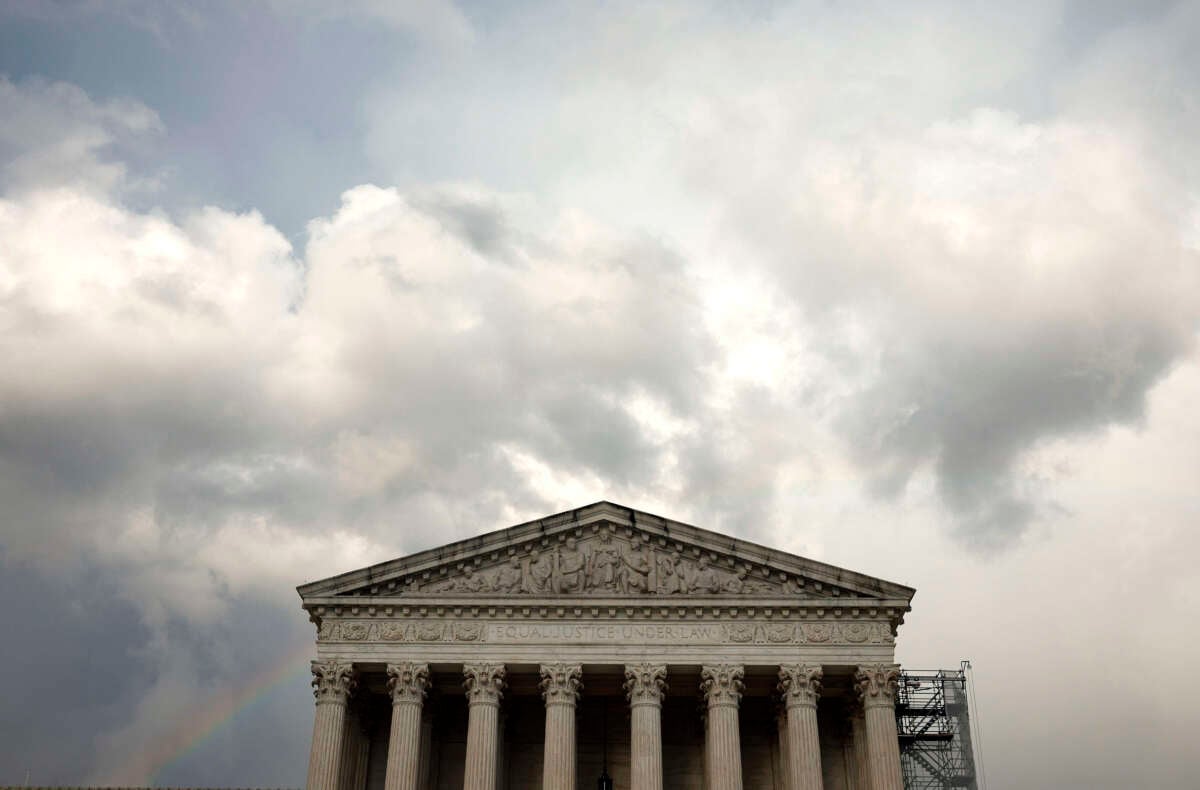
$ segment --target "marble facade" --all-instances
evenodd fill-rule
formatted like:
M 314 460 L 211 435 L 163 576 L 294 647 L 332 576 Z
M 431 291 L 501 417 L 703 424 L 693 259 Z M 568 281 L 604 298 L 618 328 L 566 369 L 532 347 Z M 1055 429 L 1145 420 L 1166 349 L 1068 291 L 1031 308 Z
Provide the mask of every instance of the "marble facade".
M 600 503 L 301 586 L 298 593 L 318 632 L 312 678 L 316 701 L 308 790 L 512 790 L 537 787 L 560 790 L 594 786 L 604 762 L 617 787 L 638 790 L 899 790 L 902 786 L 893 705 L 898 666 L 894 663 L 895 636 L 914 594 L 913 589 L 606 502 Z

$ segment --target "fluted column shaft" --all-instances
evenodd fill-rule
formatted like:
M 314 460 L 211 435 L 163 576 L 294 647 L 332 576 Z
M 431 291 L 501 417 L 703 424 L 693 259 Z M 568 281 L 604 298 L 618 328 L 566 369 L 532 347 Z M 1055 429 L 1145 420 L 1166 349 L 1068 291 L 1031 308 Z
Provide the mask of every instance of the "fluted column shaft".
M 340 790 L 365 790 L 366 771 L 369 754 L 369 741 L 363 732 L 361 724 L 352 711 L 348 710 L 345 719 L 339 786 Z
M 781 666 L 779 673 L 780 680 L 779 689 L 786 709 L 787 721 L 787 742 L 786 757 L 788 764 L 786 774 L 792 783 L 791 790 L 823 790 L 823 785 L 817 712 L 817 703 L 821 688 L 822 668 L 817 665 L 796 664 Z
M 662 701 L 666 691 L 667 665 L 642 663 L 626 665 L 624 686 L 631 709 L 631 790 L 663 790 L 661 714 Z
M 541 687 L 546 707 L 544 744 L 543 783 L 544 790 L 576 790 L 576 707 L 581 685 L 581 665 L 557 663 L 540 666 Z
M 316 704 L 308 776 L 306 786 L 307 790 L 339 790 L 340 772 L 348 697 L 355 685 L 352 664 L 333 661 L 313 661 L 311 667 L 314 678 L 312 682 Z
M 464 665 L 464 684 L 469 705 L 467 742 L 464 775 L 464 790 L 497 790 L 497 782 L 499 719 L 499 707 L 505 683 L 505 669 L 503 664 L 480 663 Z
M 423 706 L 421 729 L 420 764 L 418 772 L 418 787 L 422 790 L 429 790 L 431 773 L 432 751 L 432 729 L 433 721 L 429 705 Z
M 703 665 L 701 675 L 701 689 L 706 701 L 706 762 L 707 790 L 742 790 L 743 784 L 738 710 L 742 694 L 744 671 L 740 665 Z
M 788 722 L 786 706 L 778 710 L 776 718 L 778 742 L 779 768 L 782 790 L 794 790 L 794 781 L 790 772 L 791 768 L 788 756 L 789 741 L 788 736 Z
M 894 709 L 896 687 L 899 676 L 899 666 L 892 664 L 876 664 L 859 667 L 854 680 L 864 709 L 868 771 L 870 778 L 870 790 L 903 790 L 903 784 Z
M 851 722 L 853 745 L 854 790 L 870 790 L 869 763 L 866 740 L 865 720 L 861 706 L 851 715 Z
M 429 672 L 427 664 L 406 662 L 387 666 L 388 688 L 392 698 L 392 715 L 389 735 L 385 782 L 385 790 L 417 790 L 420 765 L 422 707 L 429 687 Z

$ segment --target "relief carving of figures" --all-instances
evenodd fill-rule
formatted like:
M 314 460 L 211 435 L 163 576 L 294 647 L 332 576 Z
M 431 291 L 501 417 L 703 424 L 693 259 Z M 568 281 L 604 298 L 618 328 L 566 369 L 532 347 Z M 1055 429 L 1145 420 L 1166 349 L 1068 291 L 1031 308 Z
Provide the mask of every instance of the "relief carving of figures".
M 569 537 L 563 546 L 558 549 L 556 554 L 557 568 L 555 591 L 559 593 L 580 592 L 585 589 L 587 556 L 577 548 L 577 540 L 573 537 Z
M 486 575 L 476 572 L 472 567 L 468 567 L 463 570 L 462 575 L 442 580 L 431 586 L 431 591 L 440 592 L 458 591 L 473 592 L 484 592 L 490 587 Z
M 599 536 L 599 544 L 591 555 L 587 575 L 588 590 L 602 589 L 611 590 L 616 588 L 617 572 L 621 562 L 617 548 L 612 544 L 611 536 L 604 530 Z
M 478 573 L 471 567 L 467 567 L 464 571 L 463 575 L 460 579 L 460 589 L 469 592 L 481 592 L 485 590 L 487 580 L 483 575 Z
M 661 554 L 657 556 L 657 593 L 663 595 L 677 594 L 685 591 L 685 583 L 681 574 L 682 569 L 679 565 L 679 556 L 677 552 L 673 552 L 669 555 Z
M 717 571 L 710 566 L 707 558 L 702 557 L 690 582 L 689 591 L 693 593 L 714 594 L 720 592 L 721 584 Z
M 775 593 L 802 590 L 794 576 L 771 578 L 763 568 L 741 564 L 732 570 L 706 554 L 697 558 L 684 557 L 679 550 L 656 550 L 638 533 L 629 536 L 615 535 L 608 529 L 602 529 L 595 535 L 582 538 L 570 534 L 558 546 L 533 548 L 525 558 L 517 553 L 481 570 L 465 562 L 458 573 L 448 575 L 421 586 L 421 592 L 490 593 L 509 595 L 524 594 L 541 596 L 595 593 L 676 595 L 695 594 L 705 595 Z
M 530 556 L 529 564 L 524 575 L 524 591 L 531 594 L 543 594 L 551 591 L 551 578 L 553 574 L 553 557 L 535 549 Z
M 514 555 L 496 571 L 491 587 L 492 590 L 498 593 L 509 594 L 519 593 L 522 589 L 523 575 L 519 558 Z
M 639 538 L 636 534 L 632 539 L 630 549 L 620 555 L 621 565 L 617 572 L 619 591 L 625 594 L 631 594 L 644 593 L 648 591 L 648 580 L 651 567 L 650 560 Z

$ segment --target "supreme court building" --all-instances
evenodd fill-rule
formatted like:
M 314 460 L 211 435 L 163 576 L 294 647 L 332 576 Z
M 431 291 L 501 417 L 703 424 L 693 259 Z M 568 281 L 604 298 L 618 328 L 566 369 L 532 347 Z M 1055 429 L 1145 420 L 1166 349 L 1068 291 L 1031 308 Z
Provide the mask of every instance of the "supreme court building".
M 902 790 L 894 703 L 899 666 L 894 663 L 895 636 L 914 594 L 914 589 L 606 502 L 599 503 L 304 585 L 298 591 L 318 633 L 312 672 L 316 700 L 308 790 L 571 790 L 595 787 L 603 773 L 617 790 Z

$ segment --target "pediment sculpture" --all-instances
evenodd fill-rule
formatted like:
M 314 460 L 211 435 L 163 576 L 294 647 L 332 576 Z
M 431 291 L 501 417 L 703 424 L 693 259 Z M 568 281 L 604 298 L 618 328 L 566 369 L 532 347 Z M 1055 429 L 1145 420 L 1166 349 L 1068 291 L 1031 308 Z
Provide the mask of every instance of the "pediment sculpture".
M 763 565 L 754 565 L 676 544 L 660 547 L 653 546 L 636 531 L 627 536 L 618 536 L 606 529 L 582 538 L 570 536 L 550 546 L 535 545 L 527 551 L 511 554 L 487 565 L 476 566 L 469 562 L 447 577 L 421 580 L 410 576 L 405 585 L 409 593 L 438 593 L 548 596 L 573 595 L 688 595 L 795 594 L 802 584 L 801 580 Z

